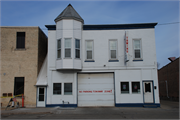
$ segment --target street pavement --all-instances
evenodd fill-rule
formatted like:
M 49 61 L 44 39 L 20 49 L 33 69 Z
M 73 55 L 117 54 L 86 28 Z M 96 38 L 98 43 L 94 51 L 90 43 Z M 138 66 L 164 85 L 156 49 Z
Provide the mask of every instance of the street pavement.
M 152 108 L 132 107 L 93 107 L 87 108 L 83 107 L 73 108 L 63 108 L 59 107 L 49 108 L 22 108 L 7 110 L 1 110 L 1 119 L 179 119 L 179 102 L 175 102 L 167 101 L 163 100 L 162 102 L 161 100 L 161 107 L 159 108 Z

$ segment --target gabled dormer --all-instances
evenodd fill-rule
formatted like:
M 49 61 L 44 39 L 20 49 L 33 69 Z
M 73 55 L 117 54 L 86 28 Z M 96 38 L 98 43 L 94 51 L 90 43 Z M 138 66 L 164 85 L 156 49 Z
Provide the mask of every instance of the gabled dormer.
M 80 70 L 82 69 L 81 62 L 82 57 L 81 50 L 81 45 L 82 37 L 81 39 L 82 33 L 82 29 L 84 21 L 81 17 L 72 6 L 73 5 L 69 4 L 58 17 L 54 20 L 56 23 L 56 47 L 57 45 L 56 53 L 57 51 L 56 68 L 57 70 L 61 70 L 65 69 L 72 70 Z

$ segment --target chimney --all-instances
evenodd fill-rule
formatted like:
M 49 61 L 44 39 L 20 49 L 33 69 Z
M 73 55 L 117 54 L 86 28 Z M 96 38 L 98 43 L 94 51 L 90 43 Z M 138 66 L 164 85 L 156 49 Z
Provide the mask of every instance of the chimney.
M 168 59 L 172 62 L 177 58 L 175 57 L 169 57 Z

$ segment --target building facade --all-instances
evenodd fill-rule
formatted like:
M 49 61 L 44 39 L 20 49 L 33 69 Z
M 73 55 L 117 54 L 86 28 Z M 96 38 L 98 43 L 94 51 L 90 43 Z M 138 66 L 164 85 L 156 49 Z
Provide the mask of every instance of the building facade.
M 47 53 L 47 37 L 39 27 L 1 27 L 1 59 L 0 57 L 1 65 L 1 99 L 2 107 L 6 107 L 10 99 L 9 97 L 18 95 L 17 99 L 18 103 L 19 101 L 21 106 L 22 99 L 21 96 L 23 93 L 25 97 L 24 100 L 24 105 L 27 107 L 35 107 L 36 105 L 36 87 L 37 77 L 39 73 Z
M 164 99 L 169 100 L 179 101 L 179 58 L 174 59 L 168 58 L 172 61 L 171 62 L 160 69 L 159 68 L 158 73 L 159 89 L 159 93 L 160 99 Z
M 157 23 L 124 24 L 100 25 L 85 25 L 84 21 L 71 5 L 68 5 L 60 15 L 55 19 L 56 25 L 45 25 L 48 29 L 48 54 L 42 73 L 37 82 L 38 87 L 37 102 L 37 107 L 70 106 L 74 107 L 99 106 L 109 106 L 124 107 L 128 106 L 135 107 L 142 107 L 147 104 L 158 107 L 160 106 L 158 85 L 157 72 L 157 66 L 155 42 L 154 28 Z

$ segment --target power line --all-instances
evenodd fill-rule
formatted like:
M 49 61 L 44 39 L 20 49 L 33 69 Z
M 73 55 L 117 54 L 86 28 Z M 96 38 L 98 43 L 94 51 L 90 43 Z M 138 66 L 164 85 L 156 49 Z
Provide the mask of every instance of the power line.
M 158 25 L 165 25 L 172 24 L 176 24 L 180 23 L 180 22 L 171 22 L 173 23 L 169 23 L 157 24 Z

